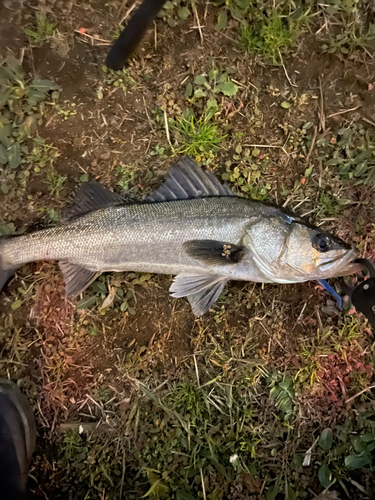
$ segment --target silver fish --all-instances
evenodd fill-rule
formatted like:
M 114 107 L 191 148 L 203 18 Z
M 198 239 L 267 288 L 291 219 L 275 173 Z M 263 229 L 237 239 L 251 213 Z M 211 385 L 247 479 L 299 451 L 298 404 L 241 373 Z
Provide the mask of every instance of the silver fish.
M 228 280 L 242 280 L 267 283 L 293 283 L 337 277 L 357 272 L 360 267 L 354 261 L 357 251 L 339 239 L 323 231 L 290 212 L 276 206 L 239 197 L 218 181 L 210 171 L 203 171 L 191 158 L 185 158 L 173 166 L 163 185 L 142 202 L 127 200 L 96 183 L 88 183 L 82 186 L 74 202 L 65 210 L 63 223 L 59 226 L 0 241 L 0 290 L 14 270 L 28 262 L 42 260 L 58 260 L 65 280 L 67 295 L 73 299 L 104 271 L 134 271 L 177 275 L 169 289 L 174 297 L 187 297 L 196 316 L 203 315 L 216 301 Z

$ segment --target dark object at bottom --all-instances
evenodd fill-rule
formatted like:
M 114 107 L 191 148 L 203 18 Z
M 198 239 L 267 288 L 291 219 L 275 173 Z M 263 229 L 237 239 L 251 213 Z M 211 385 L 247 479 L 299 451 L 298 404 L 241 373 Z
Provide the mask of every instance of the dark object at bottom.
M 26 489 L 26 485 L 31 457 L 34 450 L 36 433 L 34 417 L 28 401 L 15 383 L 5 379 L 0 379 L 0 498 L 6 500 L 25 500 L 29 498 Z
M 127 60 L 136 48 L 141 40 L 145 32 L 157 15 L 166 1 L 167 0 L 143 0 L 143 1 L 122 32 L 119 37 L 114 43 L 107 56 L 106 61 L 106 65 L 113 70 L 121 70 L 125 65 Z
M 369 271 L 369 278 L 366 280 L 361 282 L 355 287 L 348 285 L 344 280 L 340 280 L 340 286 L 344 294 L 348 295 L 354 307 L 364 314 L 371 324 L 375 333 L 375 268 L 373 263 L 367 259 L 359 259 L 355 262 L 361 263 Z

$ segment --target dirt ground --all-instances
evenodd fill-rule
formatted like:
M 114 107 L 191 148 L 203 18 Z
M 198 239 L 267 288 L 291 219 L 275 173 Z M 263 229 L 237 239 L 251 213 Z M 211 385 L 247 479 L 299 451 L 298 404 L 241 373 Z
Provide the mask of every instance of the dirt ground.
M 170 276 L 119 273 L 102 275 L 79 299 L 81 308 L 66 299 L 62 275 L 54 262 L 38 262 L 22 267 L 0 297 L 0 375 L 16 380 L 29 397 L 36 416 L 38 435 L 29 484 L 37 499 L 105 499 L 166 498 L 182 500 L 333 498 L 374 498 L 375 401 L 373 389 L 375 366 L 373 332 L 363 316 L 349 308 L 338 312 L 330 297 L 314 282 L 292 285 L 264 285 L 231 281 L 212 310 L 197 320 L 186 300 L 169 297 Z M 57 223 L 59 213 L 81 183 L 92 178 L 115 191 L 140 199 L 159 185 L 178 155 L 182 138 L 166 119 L 177 120 L 182 110 L 192 107 L 197 116 L 204 114 L 206 100 L 186 98 L 186 85 L 214 68 L 227 73 L 239 89 L 232 97 L 217 92 L 218 110 L 214 120 L 223 138 L 217 151 L 197 155 L 200 164 L 208 164 L 218 178 L 226 177 L 232 188 L 250 195 L 292 208 L 359 247 L 365 257 L 375 256 L 373 216 L 375 149 L 375 79 L 374 46 L 330 53 L 321 49 L 325 38 L 341 32 L 344 13 L 332 18 L 313 1 L 289 4 L 316 13 L 279 64 L 246 52 L 237 40 L 241 22 L 229 16 L 226 28 L 216 30 L 217 17 L 224 8 L 207 2 L 174 2 L 190 9 L 188 18 L 174 27 L 175 12 L 153 24 L 125 71 L 113 75 L 102 67 L 120 20 L 129 16 L 131 2 L 115 0 L 81 3 L 68 0 L 29 2 L 5 0 L 0 5 L 0 56 L 12 54 L 21 61 L 26 81 L 36 78 L 53 80 L 62 89 L 56 100 L 47 99 L 34 138 L 25 142 L 24 161 L 15 170 L 0 164 L 2 182 L 0 224 L 13 233 Z M 56 24 L 53 35 L 37 44 L 23 30 L 36 25 L 36 16 L 42 14 Z M 364 173 L 354 177 L 349 175 L 362 160 L 361 152 L 368 152 Z M 371 5 L 362 2 L 363 25 L 371 21 Z M 257 4 L 260 12 L 277 7 L 265 1 Z M 239 182 L 249 170 L 257 173 L 251 182 Z M 116 297 L 107 308 L 102 303 L 111 293 Z M 360 457 L 360 466 L 350 466 L 351 457 Z M 35 146 L 35 137 L 44 139 L 44 146 Z M 327 487 L 333 496 L 319 496 Z

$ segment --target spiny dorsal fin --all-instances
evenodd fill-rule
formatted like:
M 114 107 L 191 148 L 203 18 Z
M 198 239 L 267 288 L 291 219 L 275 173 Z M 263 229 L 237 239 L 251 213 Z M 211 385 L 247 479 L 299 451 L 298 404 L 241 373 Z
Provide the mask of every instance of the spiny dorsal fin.
M 66 291 L 68 298 L 72 299 L 84 291 L 96 278 L 100 276 L 101 272 L 91 271 L 87 269 L 72 263 L 64 261 L 59 261 L 59 266 L 62 272 L 64 278 Z
M 91 211 L 131 202 L 129 198 L 123 197 L 113 192 L 101 185 L 93 181 L 91 181 L 82 185 L 79 189 L 72 203 L 63 210 L 61 216 L 64 223 Z
M 175 165 L 173 165 L 164 182 L 160 187 L 145 199 L 146 202 L 158 202 L 187 199 L 198 198 L 213 196 L 236 196 L 227 185 L 222 185 L 209 170 L 203 171 L 199 165 L 190 157 L 179 160 Z

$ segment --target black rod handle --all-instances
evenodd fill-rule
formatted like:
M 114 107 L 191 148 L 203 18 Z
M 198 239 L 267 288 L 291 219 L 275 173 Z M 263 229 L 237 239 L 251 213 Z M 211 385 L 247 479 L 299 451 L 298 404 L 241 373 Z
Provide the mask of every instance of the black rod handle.
M 106 59 L 106 64 L 110 69 L 119 70 L 125 66 L 127 60 L 136 48 L 141 40 L 145 32 L 157 15 L 166 1 L 167 0 L 143 0 L 143 1 L 132 17 L 129 22 L 111 48 Z

